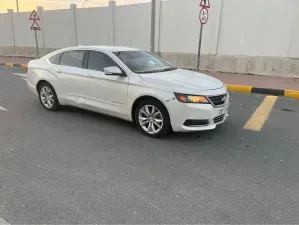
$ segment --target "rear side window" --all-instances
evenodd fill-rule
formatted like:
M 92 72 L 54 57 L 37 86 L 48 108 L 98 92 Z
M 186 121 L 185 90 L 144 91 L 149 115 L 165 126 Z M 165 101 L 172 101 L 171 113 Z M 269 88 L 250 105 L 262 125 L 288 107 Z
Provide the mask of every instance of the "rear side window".
M 59 65 L 60 63 L 60 61 L 62 53 L 55 55 L 50 58 L 49 57 L 49 61 L 53 64 Z
M 82 68 L 82 66 L 84 54 L 85 51 L 83 50 L 77 50 L 75 51 L 69 51 L 62 54 L 60 62 L 60 65 L 73 67 Z

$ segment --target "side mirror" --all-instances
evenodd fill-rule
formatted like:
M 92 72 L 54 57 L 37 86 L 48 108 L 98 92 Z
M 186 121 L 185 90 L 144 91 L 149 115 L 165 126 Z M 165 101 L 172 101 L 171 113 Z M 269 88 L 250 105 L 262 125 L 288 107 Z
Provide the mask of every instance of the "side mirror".
M 121 71 L 119 67 L 115 66 L 111 67 L 108 67 L 104 68 L 104 73 L 107 75 L 117 75 L 122 76 L 124 75 L 122 71 Z

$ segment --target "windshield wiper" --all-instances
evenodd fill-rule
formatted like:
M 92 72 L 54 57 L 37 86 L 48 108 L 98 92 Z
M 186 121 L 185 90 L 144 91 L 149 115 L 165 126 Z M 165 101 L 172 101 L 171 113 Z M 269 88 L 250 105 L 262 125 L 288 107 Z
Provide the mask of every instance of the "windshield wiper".
M 176 67 L 170 67 L 166 68 L 160 71 L 164 71 L 162 72 L 166 71 L 169 71 L 177 69 Z
M 135 71 L 133 72 L 140 73 L 156 73 L 169 71 L 177 69 L 178 68 L 172 67 L 168 67 L 170 68 L 167 68 L 159 70 L 155 70 L 149 71 L 151 70 L 147 71 Z

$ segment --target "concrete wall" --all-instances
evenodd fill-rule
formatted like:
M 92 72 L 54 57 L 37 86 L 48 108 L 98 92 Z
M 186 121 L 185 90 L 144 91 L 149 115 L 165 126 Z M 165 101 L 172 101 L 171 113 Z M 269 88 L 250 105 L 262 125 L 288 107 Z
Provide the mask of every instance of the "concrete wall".
M 298 0 L 288 0 L 287 4 L 281 5 L 281 0 L 271 0 L 271 5 L 269 5 L 269 1 L 263 0 L 252 0 L 248 1 L 240 0 L 230 0 L 223 2 L 222 18 L 220 28 L 220 34 L 218 54 L 223 55 L 236 55 L 259 56 L 264 56 L 287 57 L 290 55 L 290 44 L 294 20 L 294 16 L 299 12 L 295 7 Z
M 171 0 L 162 2 L 161 24 L 160 43 L 160 51 L 169 53 L 173 52 L 193 54 L 197 54 L 197 50 L 199 35 L 199 0 Z M 213 7 L 209 10 L 211 15 L 208 23 L 204 27 L 202 49 L 202 54 L 216 54 L 217 38 L 218 38 L 219 18 L 222 1 L 218 0 L 212 1 Z
M 206 70 L 212 70 L 225 72 L 291 76 L 299 76 L 299 31 L 298 27 L 299 21 L 299 0 L 289 0 L 283 3 L 283 8 L 281 0 L 211 0 L 211 8 L 209 11 L 209 21 L 204 27 L 203 35 L 201 65 L 201 69 Z M 198 40 L 200 23 L 198 18 L 199 12 L 199 1 L 195 0 L 171 0 L 162 2 L 161 27 L 159 49 L 163 57 L 177 66 L 194 69 L 196 67 Z
M 282 8 L 282 0 L 210 0 L 209 19 L 208 23 L 204 25 L 202 46 L 201 69 L 238 73 L 247 73 L 271 75 L 299 75 L 299 0 L 285 0 Z M 109 1 L 109 7 L 77 9 L 76 5 L 72 4 L 68 10 L 60 10 L 44 11 L 42 7 L 38 7 L 38 12 L 41 18 L 39 24 L 43 30 L 38 32 L 38 39 L 41 55 L 48 53 L 58 48 L 77 45 L 115 45 L 130 46 L 150 50 L 151 14 L 151 3 L 145 3 L 130 5 L 116 6 L 114 1 Z M 199 0 L 157 0 L 156 19 L 155 51 L 176 66 L 195 69 L 196 65 L 200 23 L 198 18 L 199 14 Z M 34 32 L 29 30 L 31 23 L 28 19 L 30 13 L 14 13 L 10 10 L 7 14 L 0 14 L 0 30 L 4 31 L 0 37 L 0 55 L 18 55 L 35 56 L 35 45 Z
M 117 6 L 115 9 L 115 45 L 127 46 L 141 48 L 146 50 L 150 50 L 150 31 L 151 23 L 150 19 L 151 13 L 151 3 L 142 3 L 144 4 L 129 5 Z
M 34 34 L 30 29 L 31 25 L 28 21 L 30 14 L 29 12 L 24 12 L 20 13 L 13 13 L 13 20 L 14 32 L 15 42 L 15 46 L 26 47 L 31 47 L 35 46 L 35 43 Z
M 294 15 L 293 13 L 294 18 L 292 22 L 291 30 L 290 47 L 290 57 L 293 58 L 299 58 L 299 31 L 298 27 L 299 21 L 299 1 L 295 1 L 296 3 L 294 8 L 293 9 Z
M 67 47 L 76 45 L 75 31 L 74 24 L 74 16 L 72 10 L 53 10 L 49 11 L 43 11 L 43 28 L 42 26 L 43 31 L 39 31 L 39 33 L 43 32 L 44 36 L 44 45 L 49 48 L 56 48 Z
M 7 13 L 8 14 L 0 14 L 0 30 L 2 34 L 0 40 L 0 45 L 5 46 L 14 46 L 13 36 L 12 29 L 11 18 L 11 14 Z
M 109 35 L 112 30 L 112 26 L 108 23 L 107 19 L 110 12 L 108 7 L 104 7 L 101 8 L 78 9 L 76 13 L 77 35 L 79 45 L 107 45 L 112 44 L 109 40 Z

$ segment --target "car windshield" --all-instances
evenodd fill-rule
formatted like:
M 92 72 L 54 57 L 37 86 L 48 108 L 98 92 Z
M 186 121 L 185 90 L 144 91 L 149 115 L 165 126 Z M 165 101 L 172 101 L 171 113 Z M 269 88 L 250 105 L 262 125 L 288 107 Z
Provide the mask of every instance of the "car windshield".
M 145 51 L 122 51 L 118 52 L 114 52 L 115 55 L 131 70 L 136 73 L 149 73 L 162 72 L 166 71 L 175 70 L 176 68 L 172 66 L 163 60 L 152 54 Z

